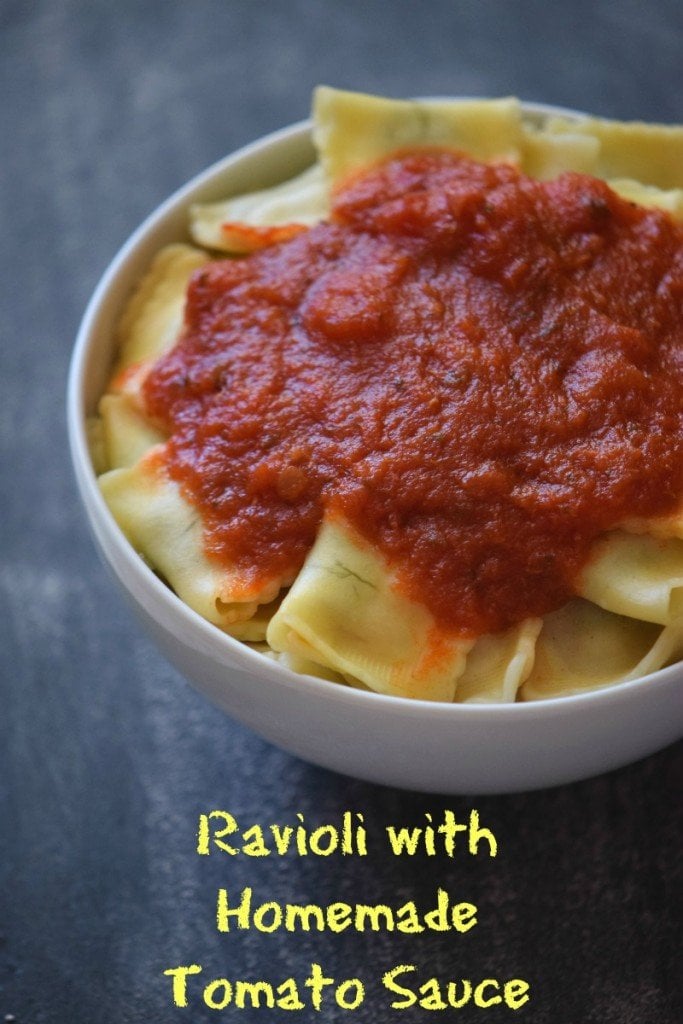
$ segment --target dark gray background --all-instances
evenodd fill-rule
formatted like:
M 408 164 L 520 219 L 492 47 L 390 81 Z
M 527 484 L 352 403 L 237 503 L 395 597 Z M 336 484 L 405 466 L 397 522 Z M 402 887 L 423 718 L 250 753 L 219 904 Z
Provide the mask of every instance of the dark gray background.
M 318 771 L 274 749 L 217 713 L 165 664 L 138 630 L 94 554 L 68 465 L 64 420 L 65 374 L 78 319 L 102 270 L 132 229 L 162 198 L 203 167 L 248 140 L 306 115 L 311 87 L 319 82 L 392 94 L 509 94 L 582 108 L 616 117 L 683 121 L 683 13 L 679 2 L 545 2 L 414 0 L 212 0 L 118 0 L 0 0 L 0 205 L 2 540 L 0 634 L 0 1021 L 156 1024 L 223 1019 L 400 1021 L 433 1020 L 434 1014 L 391 1011 L 379 988 L 380 973 L 400 961 L 424 965 L 424 976 L 522 976 L 532 983 L 533 1001 L 513 1018 L 547 1024 L 673 1024 L 683 1019 L 680 967 L 683 748 L 679 745 L 610 776 L 543 793 L 485 799 L 437 798 L 385 790 Z M 383 935 L 218 935 L 212 924 L 216 887 L 238 891 L 250 883 L 262 900 L 399 902 L 414 897 L 426 906 L 438 885 L 480 905 L 480 925 L 465 937 L 396 938 Z M 173 1008 L 164 968 L 194 961 L 204 966 L 204 977 L 304 978 L 313 960 L 339 979 L 359 975 L 370 987 L 365 1005 L 354 1014 L 209 1011 Z M 298 810 L 315 823 L 334 820 L 346 807 L 365 813 L 372 853 L 362 860 L 199 858 L 193 851 L 197 814 L 213 807 L 231 809 L 243 823 L 291 820 Z M 476 806 L 501 843 L 498 858 L 419 858 L 390 862 L 381 856 L 382 826 Z M 479 1020 L 481 1012 L 460 1011 L 456 1019 Z M 490 1010 L 483 1018 L 500 1021 L 510 1013 Z

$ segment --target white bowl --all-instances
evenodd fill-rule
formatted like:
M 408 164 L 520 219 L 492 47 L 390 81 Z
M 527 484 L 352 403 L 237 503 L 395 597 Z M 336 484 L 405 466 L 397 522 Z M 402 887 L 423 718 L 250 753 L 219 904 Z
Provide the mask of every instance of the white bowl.
M 190 203 L 212 201 L 229 194 L 272 184 L 302 170 L 313 158 L 309 122 L 302 122 L 262 139 L 215 164 L 162 204 L 129 239 L 107 269 L 87 308 L 73 353 L 68 392 L 68 422 L 71 452 L 79 490 L 98 545 L 142 623 L 167 658 L 204 694 L 223 710 L 276 745 L 318 765 L 370 781 L 416 790 L 449 793 L 509 792 L 557 785 L 604 772 L 643 757 L 683 735 L 683 665 L 677 664 L 645 678 L 579 696 L 510 705 L 471 705 L 441 704 L 382 696 L 295 674 L 224 635 L 182 603 L 146 566 L 119 530 L 99 491 L 87 447 L 85 420 L 95 410 L 112 365 L 114 326 L 129 293 L 162 245 L 187 238 L 187 213 Z M 553 108 L 526 104 L 525 111 L 534 117 Z

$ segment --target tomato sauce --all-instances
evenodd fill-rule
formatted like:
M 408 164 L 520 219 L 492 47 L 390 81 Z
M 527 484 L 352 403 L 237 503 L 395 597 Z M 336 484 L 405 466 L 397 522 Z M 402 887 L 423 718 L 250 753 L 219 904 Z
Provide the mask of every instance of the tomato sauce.
M 630 517 L 662 515 L 677 506 L 683 494 L 682 430 L 683 230 L 667 215 L 621 200 L 602 181 L 569 172 L 550 182 L 533 181 L 508 165 L 485 165 L 449 151 L 422 151 L 399 155 L 348 182 L 336 195 L 330 220 L 242 259 L 219 260 L 196 273 L 189 287 L 184 332 L 177 347 L 157 364 L 144 385 L 148 413 L 171 431 L 166 466 L 204 517 L 207 552 L 239 570 L 247 587 L 266 577 L 294 578 L 313 543 L 324 513 L 342 515 L 389 560 L 405 593 L 426 605 L 443 627 L 465 636 L 493 631 L 560 606 L 571 596 L 595 537 Z

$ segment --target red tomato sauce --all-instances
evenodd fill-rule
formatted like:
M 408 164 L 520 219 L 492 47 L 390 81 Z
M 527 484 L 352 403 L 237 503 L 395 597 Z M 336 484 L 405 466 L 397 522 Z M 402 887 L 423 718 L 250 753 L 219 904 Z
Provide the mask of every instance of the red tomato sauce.
M 343 516 L 390 561 L 404 592 L 427 606 L 442 626 L 464 635 L 493 631 L 558 607 L 571 596 L 595 537 L 630 517 L 662 515 L 677 506 L 683 494 L 682 438 L 683 230 L 668 216 L 621 200 L 602 181 L 569 172 L 550 182 L 535 182 L 508 165 L 485 165 L 449 151 L 402 154 L 352 180 L 336 194 L 331 220 L 245 258 L 216 261 L 196 273 L 189 287 L 184 332 L 176 348 L 156 365 L 145 384 L 147 411 L 171 432 L 166 459 L 168 471 L 202 513 L 209 555 L 239 569 L 247 587 L 275 575 L 293 579 L 311 547 L 325 512 Z

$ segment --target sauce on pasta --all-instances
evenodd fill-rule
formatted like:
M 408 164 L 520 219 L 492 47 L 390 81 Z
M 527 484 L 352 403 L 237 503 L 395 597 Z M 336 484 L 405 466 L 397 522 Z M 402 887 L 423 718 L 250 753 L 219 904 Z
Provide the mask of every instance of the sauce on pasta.
M 184 333 L 175 349 L 160 360 L 145 382 L 146 411 L 170 432 L 166 468 L 203 515 L 207 552 L 239 570 L 247 587 L 266 574 L 294 578 L 314 541 L 324 513 L 343 516 L 388 559 L 404 592 L 426 605 L 443 627 L 463 635 L 487 633 L 558 607 L 570 597 L 596 536 L 629 518 L 660 516 L 677 506 L 683 494 L 682 420 L 683 232 L 667 215 L 622 201 L 600 180 L 572 173 L 541 183 L 506 165 L 485 165 L 455 153 L 434 150 L 402 154 L 349 181 L 336 193 L 330 220 L 244 258 L 216 261 L 196 273 L 189 287 Z

